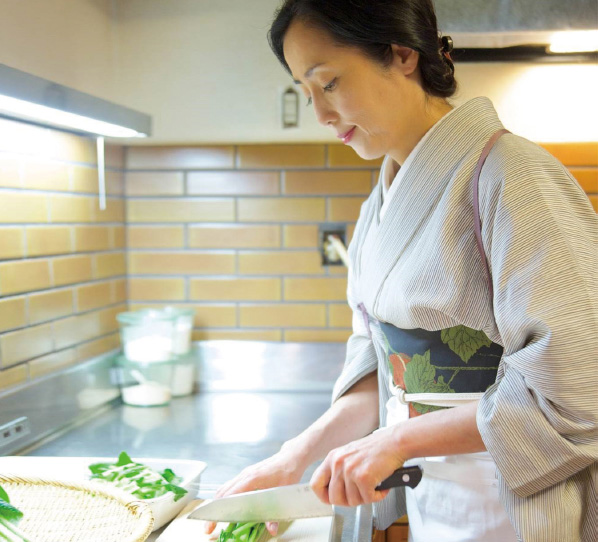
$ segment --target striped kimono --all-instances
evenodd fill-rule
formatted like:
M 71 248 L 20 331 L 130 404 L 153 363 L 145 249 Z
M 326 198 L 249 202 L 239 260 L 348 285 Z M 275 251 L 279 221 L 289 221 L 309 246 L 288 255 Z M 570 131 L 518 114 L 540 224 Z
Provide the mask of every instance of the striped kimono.
M 589 542 L 598 540 L 597 499 L 598 449 L 598 219 L 581 187 L 561 164 L 540 146 L 510 133 L 502 136 L 488 157 L 481 173 L 479 201 L 484 249 L 491 271 L 495 297 L 490 301 L 482 258 L 476 246 L 471 178 L 484 144 L 502 125 L 489 99 L 473 98 L 439 122 L 413 158 L 382 221 L 379 217 L 382 187 L 378 184 L 362 207 L 350 249 L 348 300 L 353 312 L 353 333 L 348 342 L 344 369 L 334 388 L 333 401 L 369 372 L 378 371 L 381 427 L 385 424 L 389 374 L 384 351 L 369 335 L 358 306 L 361 302 L 374 318 L 404 329 L 440 330 L 461 324 L 484 332 L 492 341 L 504 347 L 496 382 L 485 392 L 478 409 L 477 422 L 484 443 L 496 463 L 500 497 L 519 539 L 525 542 Z M 376 527 L 382 530 L 405 512 L 405 490 L 395 490 L 374 509 Z

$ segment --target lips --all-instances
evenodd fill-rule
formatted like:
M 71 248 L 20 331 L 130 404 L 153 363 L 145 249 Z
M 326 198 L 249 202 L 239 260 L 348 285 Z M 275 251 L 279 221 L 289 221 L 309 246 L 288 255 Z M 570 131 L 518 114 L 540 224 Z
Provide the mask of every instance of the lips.
M 337 137 L 342 140 L 345 144 L 349 142 L 356 128 L 356 126 L 355 126 L 348 131 L 342 134 L 338 134 Z

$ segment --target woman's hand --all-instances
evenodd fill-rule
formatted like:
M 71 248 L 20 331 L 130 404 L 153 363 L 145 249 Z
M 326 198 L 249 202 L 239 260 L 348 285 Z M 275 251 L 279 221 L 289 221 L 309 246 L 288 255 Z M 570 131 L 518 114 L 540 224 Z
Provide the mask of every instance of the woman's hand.
M 295 453 L 289 449 L 288 442 L 277 454 L 258 463 L 245 468 L 240 474 L 219 488 L 214 498 L 219 498 L 234 494 L 298 483 L 306 468 Z M 275 537 L 278 527 L 277 523 L 266 522 L 266 529 Z M 205 527 L 206 533 L 211 534 L 216 526 L 216 522 L 206 522 Z
M 355 506 L 367 503 L 378 502 L 387 496 L 389 490 L 375 491 L 376 487 L 404 463 L 394 432 L 395 427 L 390 427 L 375 432 L 365 437 L 335 449 L 331 451 L 312 476 L 310 483 L 313 490 L 322 501 L 328 504 L 344 506 Z

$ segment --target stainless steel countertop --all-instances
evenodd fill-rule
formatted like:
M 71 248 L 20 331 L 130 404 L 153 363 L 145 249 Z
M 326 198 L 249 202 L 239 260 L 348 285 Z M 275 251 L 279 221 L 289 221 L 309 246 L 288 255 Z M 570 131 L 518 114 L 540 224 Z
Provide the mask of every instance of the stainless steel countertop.
M 344 361 L 344 345 L 275 343 L 237 343 L 233 341 L 207 341 L 196 345 L 199 373 L 199 391 L 193 395 L 174 399 L 168 407 L 143 408 L 114 404 L 59 435 L 27 451 L 27 455 L 50 456 L 117 456 L 123 449 L 133 456 L 202 460 L 209 466 L 201 477 L 199 497 L 208 497 L 219 485 L 238 474 L 242 469 L 277 452 L 282 444 L 305 429 L 329 407 L 331 386 Z M 335 542 L 363 542 L 371 540 L 372 526 L 371 507 L 335 508 Z M 316 465 L 312 465 L 305 473 L 302 481 L 308 481 Z

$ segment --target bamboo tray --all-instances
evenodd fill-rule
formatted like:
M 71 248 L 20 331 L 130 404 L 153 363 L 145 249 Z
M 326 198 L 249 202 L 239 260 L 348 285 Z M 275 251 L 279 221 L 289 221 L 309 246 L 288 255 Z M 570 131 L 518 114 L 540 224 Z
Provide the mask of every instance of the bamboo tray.
M 68 482 L 53 480 L 12 476 L 4 476 L 0 474 L 0 484 L 8 493 L 11 503 L 23 512 L 24 516 L 19 524 L 19 529 L 25 533 L 32 542 L 144 542 L 151 533 L 154 520 L 152 513 L 148 505 L 132 497 L 118 488 L 100 487 L 96 484 Z

